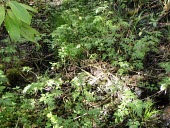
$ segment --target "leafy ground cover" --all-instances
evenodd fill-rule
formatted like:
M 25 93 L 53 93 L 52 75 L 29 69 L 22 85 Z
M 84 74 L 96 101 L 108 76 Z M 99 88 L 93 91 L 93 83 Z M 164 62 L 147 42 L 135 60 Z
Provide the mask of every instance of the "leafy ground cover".
M 69 128 L 123 128 L 127 127 L 132 128 L 152 128 L 167 127 L 169 124 L 169 105 L 170 65 L 169 22 L 168 24 L 170 5 L 169 1 L 141 0 L 137 1 L 133 0 L 105 1 L 81 0 L 49 1 L 45 2 L 40 0 L 39 2 L 20 1 L 21 3 L 14 1 L 0 3 L 0 9 L 5 10 L 1 24 L 0 41 L 1 50 L 0 65 L 0 126 L 6 128 L 6 127 L 25 128 L 47 127 L 62 128 L 68 127 Z M 14 6 L 21 7 L 24 12 L 20 13 L 21 10 L 17 10 Z M 21 19 L 25 12 L 28 18 Z

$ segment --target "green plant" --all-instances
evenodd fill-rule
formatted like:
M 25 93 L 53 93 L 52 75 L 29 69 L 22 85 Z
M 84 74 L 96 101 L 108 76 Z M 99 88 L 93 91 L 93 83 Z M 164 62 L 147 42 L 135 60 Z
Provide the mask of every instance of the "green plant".
M 121 123 L 127 119 L 129 120 L 125 121 L 128 123 L 126 125 L 133 128 L 133 127 L 136 128 L 140 126 L 146 126 L 150 124 L 145 124 L 145 122 L 153 122 L 156 120 L 152 117 L 159 113 L 160 112 L 154 109 L 153 108 L 153 102 L 149 100 L 145 101 L 143 101 L 139 99 L 130 91 L 125 91 L 123 95 L 123 98 L 120 105 L 119 104 L 117 110 L 114 114 L 115 118 L 115 122 L 117 125 Z M 142 119 L 142 123 L 141 121 Z
M 20 3 L 16 1 L 1 1 L 0 4 L 0 10 L 1 14 L 0 15 L 1 16 L 0 23 L 0 27 L 4 21 L 4 24 L 8 33 L 9 33 L 11 40 L 15 42 L 18 41 L 23 37 L 28 40 L 34 42 L 36 42 L 35 37 L 38 33 L 36 30 L 30 27 L 32 16 L 32 14 L 28 12 L 28 10 L 36 13 L 37 11 L 31 7 L 27 5 Z
M 162 62 L 158 64 L 160 65 L 160 67 L 164 68 L 167 74 L 168 73 L 170 72 L 170 62 Z
M 116 1 L 74 0 L 64 0 L 62 5 L 52 8 L 41 1 L 31 6 L 37 7 L 40 12 L 32 19 L 33 14 L 36 10 L 17 1 L 6 1 L 0 3 L 0 17 L 1 31 L 9 30 L 9 38 L 7 33 L 2 35 L 0 54 L 0 97 L 0 125 L 2 128 L 11 127 L 25 127 L 70 128 L 115 127 L 115 128 L 124 127 L 136 128 L 141 127 L 157 127 L 159 120 L 159 111 L 157 110 L 150 94 L 164 92 L 168 90 L 170 81 L 168 76 L 169 70 L 168 56 L 159 55 L 158 46 L 160 41 L 162 46 L 165 40 L 161 39 L 165 32 L 160 23 L 164 21 L 165 14 L 159 21 L 159 14 L 161 10 L 159 2 L 144 0 L 122 0 Z M 27 41 L 31 41 L 36 42 L 37 39 L 42 47 L 36 51 L 34 45 L 28 48 Z M 39 33 L 29 26 L 33 26 L 42 33 L 36 40 L 35 35 Z M 157 70 L 154 66 L 158 64 L 165 70 Z M 159 73 L 164 76 L 158 79 Z M 9 86 L 12 80 L 14 86 Z M 23 55 L 27 48 L 28 53 Z M 148 63 L 147 58 L 151 56 Z M 160 91 L 157 90 L 159 85 Z M 23 67 L 23 71 L 19 70 Z
M 165 91 L 165 94 L 170 85 L 170 78 L 168 77 L 163 77 L 161 81 L 159 82 L 160 86 L 160 91 Z
M 4 74 L 4 73 L 1 69 L 0 72 L 0 85 L 5 84 L 8 80 Z
M 2 62 L 7 63 L 13 62 L 13 66 L 14 64 L 15 66 L 16 62 L 20 61 L 18 59 L 16 48 L 16 45 L 12 44 L 11 43 L 8 37 L 7 39 L 5 39 L 1 41 L 5 46 L 0 49 L 0 53 Z

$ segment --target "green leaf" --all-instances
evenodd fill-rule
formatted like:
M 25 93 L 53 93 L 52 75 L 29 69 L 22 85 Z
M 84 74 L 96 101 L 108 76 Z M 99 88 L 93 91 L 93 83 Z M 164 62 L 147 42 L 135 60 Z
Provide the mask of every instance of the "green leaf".
M 24 7 L 26 9 L 33 12 L 37 13 L 39 12 L 35 9 L 27 5 L 20 3 L 20 5 Z
M 0 93 L 7 87 L 4 86 L 0 86 Z
M 5 17 L 5 10 L 4 6 L 0 6 L 0 27 L 3 22 Z
M 9 1 L 8 4 L 17 18 L 26 23 L 30 25 L 31 21 L 31 16 L 27 10 L 26 11 L 26 7 L 25 9 L 24 7 L 20 5 L 21 4 L 15 1 Z
M 14 20 L 15 19 L 11 19 L 8 14 L 7 16 L 6 14 L 5 22 L 5 26 L 10 36 L 11 40 L 16 41 L 18 41 L 20 38 L 20 30 L 18 25 L 14 23 L 16 22 L 12 20 Z
M 28 40 L 36 43 L 35 36 L 35 35 L 39 35 L 39 32 L 35 30 L 35 29 L 31 27 L 27 24 L 23 23 L 21 27 L 21 35 Z
M 96 10 L 96 14 L 97 14 L 106 10 L 107 6 L 103 7 L 98 7 Z
M 7 15 L 13 20 L 14 24 L 18 26 L 18 27 L 21 26 L 21 21 L 18 19 L 16 17 L 12 11 L 10 10 L 12 9 L 8 9 L 7 11 Z
M 166 73 L 169 73 L 170 71 L 170 62 L 163 62 L 159 63 L 160 66 L 165 69 Z

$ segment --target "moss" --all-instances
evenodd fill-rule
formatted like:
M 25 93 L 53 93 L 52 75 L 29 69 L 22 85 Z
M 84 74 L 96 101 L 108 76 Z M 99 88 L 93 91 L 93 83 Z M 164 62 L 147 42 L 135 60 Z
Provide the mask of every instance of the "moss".
M 0 63 L 0 70 L 4 70 L 5 67 L 4 64 Z
M 19 70 L 16 68 L 9 68 L 11 69 L 7 69 L 6 74 L 7 79 L 8 78 L 10 86 L 15 87 L 13 86 L 17 86 L 19 82 L 21 77 L 20 74 L 20 70 Z

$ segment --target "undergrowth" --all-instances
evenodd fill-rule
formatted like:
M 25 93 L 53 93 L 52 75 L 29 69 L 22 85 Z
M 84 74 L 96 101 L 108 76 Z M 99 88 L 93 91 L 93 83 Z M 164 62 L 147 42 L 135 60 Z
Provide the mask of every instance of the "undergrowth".
M 30 34 L 31 37 L 23 36 L 22 38 L 14 40 L 6 33 L 1 40 L 0 59 L 0 125 L 2 128 L 9 127 L 26 127 L 69 128 L 122 128 L 126 127 L 133 128 L 154 128 L 164 126 L 161 116 L 161 107 L 166 107 L 167 104 L 159 105 L 160 101 L 156 101 L 157 97 L 165 96 L 169 101 L 169 86 L 170 80 L 169 75 L 170 71 L 169 54 L 169 27 L 167 26 L 169 6 L 168 2 L 155 1 L 149 0 L 129 0 L 109 1 L 63 0 L 59 5 L 51 2 L 43 3 L 43 0 L 39 3 L 35 2 L 31 5 L 40 12 L 34 15 L 30 13 L 29 21 L 33 18 L 31 25 L 41 33 L 35 36 L 36 31 Z M 23 19 L 19 17 L 18 25 L 22 26 Z M 29 27 L 30 31 L 35 29 Z M 2 28 L 3 31 L 11 33 Z M 18 34 L 22 34 L 18 30 Z M 17 5 L 16 2 L 11 2 Z M 168 42 L 164 43 L 165 39 Z

